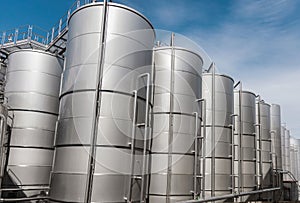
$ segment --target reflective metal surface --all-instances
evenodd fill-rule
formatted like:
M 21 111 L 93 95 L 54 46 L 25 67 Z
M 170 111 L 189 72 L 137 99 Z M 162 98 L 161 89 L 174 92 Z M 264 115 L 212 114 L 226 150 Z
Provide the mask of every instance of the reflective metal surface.
M 270 112 L 271 118 L 271 135 L 272 149 L 272 153 L 274 153 L 272 157 L 273 167 L 274 165 L 275 169 L 279 169 L 282 170 L 282 162 L 281 143 L 281 115 L 280 106 L 276 104 L 271 104 L 271 108 Z
M 256 181 L 256 147 L 255 126 L 256 122 L 255 115 L 255 94 L 251 92 L 245 91 L 234 91 L 234 114 L 238 115 L 235 119 L 234 143 L 235 145 L 235 157 L 234 174 L 237 175 L 235 185 L 236 190 L 240 190 L 238 189 L 239 185 L 242 192 L 250 191 L 255 189 L 257 184 Z M 239 151 L 241 152 L 239 155 Z M 242 122 L 241 124 L 240 119 Z
M 151 203 L 159 203 L 174 202 L 193 198 L 193 190 L 199 195 L 200 189 L 200 179 L 196 177 L 196 182 L 194 182 L 194 174 L 199 174 L 200 167 L 196 167 L 195 171 L 195 134 L 200 134 L 200 111 L 199 106 L 195 99 L 201 99 L 201 75 L 203 62 L 200 56 L 183 48 L 175 47 L 158 47 L 154 49 L 155 76 L 154 85 L 153 135 L 151 163 L 150 200 Z M 197 149 L 196 155 L 199 156 L 199 149 Z M 200 166 L 198 160 L 196 166 Z M 199 140 L 197 144 L 199 147 Z
M 260 126 L 260 131 L 259 136 L 260 134 L 259 141 L 260 148 L 259 146 L 260 155 L 258 158 L 258 169 L 260 173 L 261 177 L 260 180 L 261 182 L 259 183 L 262 188 L 268 188 L 272 187 L 272 177 L 273 173 L 272 164 L 271 143 L 271 134 L 270 127 L 271 123 L 270 110 L 271 106 L 263 101 L 263 100 L 257 102 L 256 107 L 256 112 L 257 122 Z
M 148 162 L 150 149 L 149 141 L 145 145 L 144 141 L 151 132 L 145 132 L 145 128 L 149 128 L 149 124 L 143 125 L 145 121 L 146 97 L 145 88 L 147 77 L 138 78 L 141 73 L 151 73 L 152 51 L 155 35 L 152 26 L 147 19 L 133 9 L 114 3 L 108 3 L 107 8 L 101 3 L 93 3 L 77 9 L 70 17 L 65 70 L 63 76 L 60 100 L 60 106 L 55 147 L 55 157 L 51 183 L 50 197 L 51 201 L 68 202 L 109 202 L 140 201 L 141 197 L 146 199 L 148 177 L 142 177 L 144 162 L 146 169 L 145 173 L 148 174 Z M 131 168 L 132 144 L 135 153 L 134 158 L 134 169 Z M 135 144 L 132 143 L 132 133 L 135 129 L 136 137 Z M 137 105 L 136 121 L 134 117 L 134 105 Z M 134 90 L 138 91 L 136 104 Z M 144 180 L 145 188 L 139 188 Z M 137 122 L 141 126 L 133 125 L 133 122 Z M 145 146 L 146 156 L 142 156 Z
M 58 99 L 63 61 L 59 58 L 55 56 L 45 52 L 33 50 L 22 50 L 11 53 L 8 58 L 7 82 L 5 89 L 5 95 L 8 101 L 9 111 L 13 111 L 13 126 L 11 130 L 10 148 L 7 172 L 13 183 L 6 183 L 20 186 L 18 187 L 34 186 L 38 185 L 45 186 L 49 185 L 50 172 L 52 164 L 55 123 L 57 118 L 59 101 Z M 38 192 L 25 192 L 27 196 L 39 193 Z
M 202 89 L 203 97 L 206 101 L 206 126 L 204 126 L 206 129 L 206 150 L 205 154 L 206 158 L 206 172 L 205 174 L 206 178 L 205 187 L 206 197 L 223 195 L 231 193 L 232 181 L 232 152 L 231 148 L 232 140 L 232 131 L 230 125 L 232 125 L 232 117 L 234 105 L 233 84 L 234 83 L 233 79 L 225 75 L 205 73 L 202 79 Z M 212 114 L 215 114 L 215 122 L 213 126 Z M 216 102 L 212 102 L 214 98 Z M 214 166 L 216 170 L 212 170 Z M 215 84 L 213 87 L 213 80 Z M 211 138 L 215 135 L 214 139 Z

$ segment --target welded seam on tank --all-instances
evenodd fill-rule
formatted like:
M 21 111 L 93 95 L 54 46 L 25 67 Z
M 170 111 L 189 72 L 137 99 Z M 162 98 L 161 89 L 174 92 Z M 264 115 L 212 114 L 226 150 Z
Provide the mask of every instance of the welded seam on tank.
M 172 152 L 172 155 L 181 155 L 194 156 L 194 154 L 192 153 L 188 153 L 176 152 Z M 168 152 L 159 152 L 151 151 L 151 154 L 156 155 L 168 155 Z
M 10 145 L 10 148 L 17 148 L 32 149 L 40 149 L 53 151 L 54 149 L 54 147 L 48 147 L 34 146 L 20 145 Z
M 8 109 L 8 111 L 12 111 L 25 112 L 29 112 L 38 113 L 51 115 L 55 116 L 59 116 L 58 115 L 57 113 L 53 113 L 39 110 L 27 109 L 23 108 L 25 109 L 11 108 L 13 109 Z
M 62 144 L 58 145 L 56 145 L 54 146 L 60 148 L 77 147 L 89 147 L 92 145 L 88 144 Z M 130 149 L 132 148 L 128 146 L 116 145 L 106 145 L 96 144 L 95 147 L 104 148 L 111 148 L 126 149 Z M 143 151 L 143 148 L 136 147 L 135 149 L 138 151 Z M 146 151 L 150 153 L 151 152 L 148 148 Z
M 162 194 L 150 193 L 149 195 L 153 196 L 166 197 L 170 196 L 171 197 L 183 197 L 181 196 L 188 197 L 193 197 L 193 195 L 181 194 L 171 194 L 173 195 Z
M 96 152 L 97 148 L 95 146 L 97 143 L 98 128 L 99 120 L 98 116 L 100 115 L 101 101 L 101 94 L 102 92 L 97 90 L 103 89 L 102 88 L 103 70 L 104 69 L 105 57 L 106 40 L 108 15 L 108 4 L 107 0 L 104 0 L 102 9 L 101 24 L 101 29 L 100 40 L 99 48 L 100 48 L 98 61 L 97 68 L 96 79 L 96 83 L 97 87 L 95 91 L 95 97 L 93 109 L 93 116 L 91 141 L 92 141 L 91 146 L 88 163 L 89 163 L 85 192 L 84 199 L 86 203 L 90 203 L 92 198 L 93 177 L 94 175 L 96 160 Z
M 94 92 L 97 90 L 95 89 L 79 89 L 81 90 L 76 90 L 68 91 L 59 96 L 60 99 L 65 96 L 67 95 L 78 93 L 90 92 Z M 127 92 L 118 91 L 112 90 L 101 89 L 98 91 L 102 92 L 116 94 L 124 95 L 130 97 L 134 97 L 134 95 Z M 137 97 L 139 100 L 146 101 L 146 99 L 141 97 L 142 96 L 137 96 Z M 153 105 L 149 100 L 149 104 L 152 108 Z
M 36 91 L 5 91 L 5 95 L 12 94 L 20 94 L 18 95 L 23 94 L 32 94 L 45 96 L 54 98 L 58 100 L 59 99 L 58 95 L 52 95 L 43 93 Z
M 32 73 L 40 73 L 40 74 L 54 77 L 60 79 L 60 75 L 57 75 L 46 72 L 41 71 L 37 71 L 25 69 L 24 70 L 20 69 L 20 67 L 19 65 L 17 70 L 11 70 L 12 68 L 10 67 L 10 71 L 8 71 L 6 75 L 10 75 L 8 74 L 13 73 L 25 72 Z
M 12 131 L 13 129 L 22 130 L 38 130 L 45 131 L 53 133 L 56 132 L 54 130 L 42 129 L 43 128 L 29 127 L 12 127 Z
M 196 118 L 195 117 L 194 115 L 189 113 L 179 112 L 173 111 L 172 114 L 175 115 L 184 115 L 192 118 Z M 171 112 L 167 112 L 161 111 L 163 112 L 154 112 L 151 114 L 158 115 L 165 115 L 165 114 L 169 115 L 170 113 Z M 202 119 L 201 116 L 199 116 L 197 117 L 201 120 Z

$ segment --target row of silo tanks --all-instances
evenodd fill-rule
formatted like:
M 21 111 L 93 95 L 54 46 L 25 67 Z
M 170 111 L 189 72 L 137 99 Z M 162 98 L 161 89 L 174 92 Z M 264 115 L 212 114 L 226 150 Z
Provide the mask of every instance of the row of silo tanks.
M 217 73 L 213 63 L 207 71 L 202 71 L 204 62 L 200 52 L 181 46 L 176 46 L 175 40 L 176 36 L 172 33 L 169 45 L 155 44 L 156 34 L 152 25 L 142 14 L 128 7 L 118 4 L 104 1 L 103 3 L 91 3 L 79 8 L 71 14 L 68 23 L 68 37 L 65 57 L 39 50 L 26 49 L 13 52 L 6 58 L 7 66 L 1 63 L 0 76 L 0 84 L 1 116 L 1 164 L 2 200 L 12 198 L 28 200 L 41 197 L 50 202 L 70 202 L 74 203 L 93 202 L 135 202 L 168 203 L 235 194 L 218 201 L 240 202 L 260 200 L 272 201 L 297 199 L 297 186 L 300 175 L 300 140 L 292 137 L 287 127 L 281 125 L 281 117 L 280 106 L 275 104 L 269 105 L 256 94 L 243 90 L 241 82 L 235 84 L 231 77 Z M 277 188 L 282 188 L 276 192 L 251 193 L 251 191 Z M 8 117 L 5 105 L 13 120 L 10 126 L 3 125 Z M 10 129 L 8 139 L 4 139 L 6 134 L 6 128 Z M 282 194 L 283 188 L 288 188 L 289 194 Z M 245 194 L 239 198 L 236 194 Z

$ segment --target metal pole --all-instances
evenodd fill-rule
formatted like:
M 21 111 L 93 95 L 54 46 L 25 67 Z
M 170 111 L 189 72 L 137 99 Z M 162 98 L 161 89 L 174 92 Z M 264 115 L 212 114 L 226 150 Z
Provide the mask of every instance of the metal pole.
M 215 197 L 215 135 L 216 137 L 215 132 L 215 65 L 216 64 L 212 63 L 212 128 L 211 133 L 212 131 L 211 142 L 212 155 L 211 166 L 211 186 L 212 188 L 211 192 L 211 196 Z
M 202 148 L 203 150 L 202 154 L 203 158 L 202 175 L 203 176 L 202 179 L 202 198 L 205 198 L 205 181 L 206 165 L 206 101 L 204 98 L 203 103 L 203 111 L 202 109 L 203 115 L 203 119 L 202 117 L 203 123 L 203 142 L 202 140 L 203 144 Z
M 173 32 L 171 35 L 171 44 L 170 42 L 171 48 L 171 71 L 170 90 L 170 102 L 169 124 L 168 151 L 168 162 L 167 181 L 167 194 L 166 203 L 170 203 L 170 198 L 169 196 L 171 192 L 171 187 L 172 167 L 172 155 L 173 135 L 173 112 L 174 100 L 173 96 L 174 90 L 174 80 L 175 58 L 174 43 L 174 39 L 175 35 Z
M 194 112 L 195 118 L 195 124 L 194 145 L 194 154 L 195 152 L 194 161 L 194 185 L 193 196 L 195 200 L 197 196 L 197 177 L 198 163 L 197 165 L 198 161 L 198 112 Z
M 97 67 L 96 80 L 95 99 L 93 109 L 94 109 L 93 114 L 92 129 L 91 138 L 92 136 L 91 143 L 91 147 L 89 157 L 89 162 L 86 185 L 85 193 L 85 197 L 84 198 L 86 203 L 90 203 L 92 194 L 93 178 L 95 169 L 96 157 L 96 148 L 98 129 L 99 118 L 101 105 L 101 94 L 102 78 L 102 74 L 104 66 L 105 58 L 106 33 L 107 19 L 108 6 L 107 5 L 107 0 L 104 0 L 103 6 L 102 19 L 101 31 L 100 38 L 100 42 L 99 59 L 97 65 L 99 66 Z

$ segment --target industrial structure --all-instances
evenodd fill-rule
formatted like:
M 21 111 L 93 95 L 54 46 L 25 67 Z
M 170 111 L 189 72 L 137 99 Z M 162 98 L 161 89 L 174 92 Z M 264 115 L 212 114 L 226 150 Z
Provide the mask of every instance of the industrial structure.
M 176 34 L 170 33 L 168 42 L 161 42 L 151 22 L 139 12 L 127 6 L 107 1 L 77 0 L 63 18 L 48 32 L 34 26 L 22 27 L 0 33 L 0 148 L 0 202 L 62 202 L 71 203 L 109 202 L 113 203 L 126 202 L 172 203 L 177 202 L 195 203 L 200 202 L 238 202 L 263 201 L 274 202 L 298 200 L 300 173 L 300 140 L 293 137 L 286 124 L 282 124 L 280 104 L 267 104 L 261 96 L 243 89 L 241 81 L 236 82 L 229 76 L 217 73 L 213 61 L 207 70 L 203 70 L 204 54 L 187 46 L 176 44 Z

